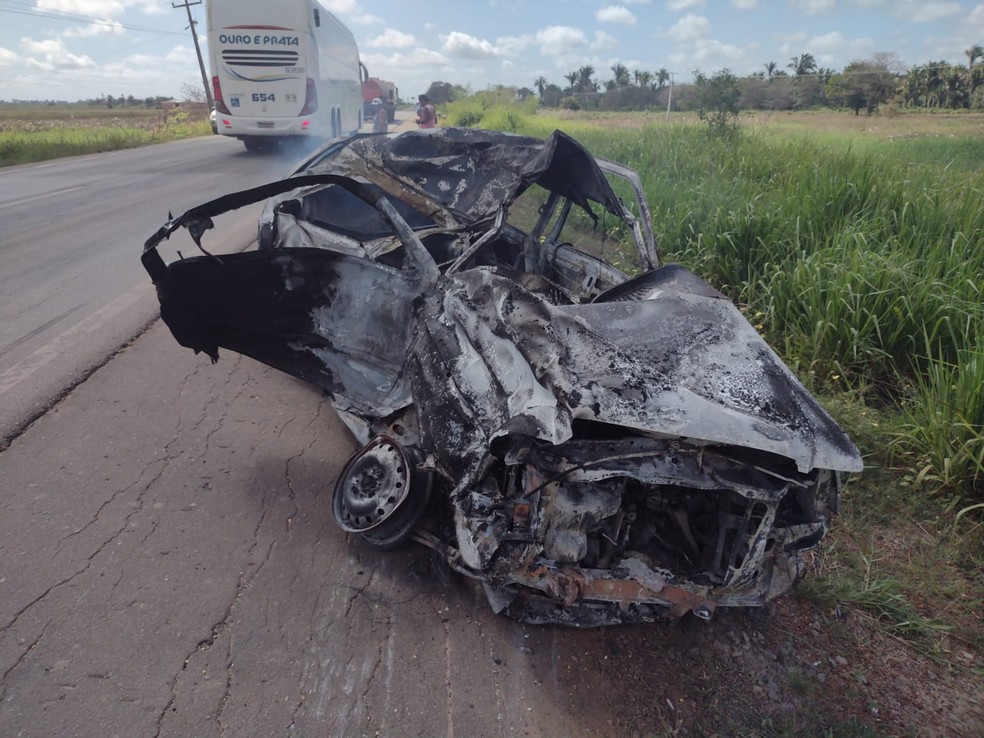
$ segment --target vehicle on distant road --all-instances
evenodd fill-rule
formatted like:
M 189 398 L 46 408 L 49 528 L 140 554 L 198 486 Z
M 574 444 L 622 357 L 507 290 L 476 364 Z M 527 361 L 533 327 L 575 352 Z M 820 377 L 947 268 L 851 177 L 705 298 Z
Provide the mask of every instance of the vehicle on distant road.
M 207 33 L 218 134 L 239 138 L 248 150 L 296 139 L 329 139 L 358 132 L 362 122 L 362 81 L 358 50 L 352 33 L 317 0 L 292 0 L 270 4 L 261 0 L 210 0 L 207 4 Z
M 363 78 L 362 86 L 363 108 L 363 116 L 367 119 L 372 118 L 374 114 L 372 107 L 373 100 L 380 99 L 387 114 L 388 122 L 393 123 L 396 119 L 395 112 L 398 99 L 398 89 L 395 83 L 375 77 L 370 77 L 364 64 L 362 68 Z

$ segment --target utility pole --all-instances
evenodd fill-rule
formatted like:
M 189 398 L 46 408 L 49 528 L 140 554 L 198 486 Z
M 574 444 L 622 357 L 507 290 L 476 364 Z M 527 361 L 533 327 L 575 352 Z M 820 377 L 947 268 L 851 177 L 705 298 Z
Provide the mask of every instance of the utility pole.
M 673 82 L 673 77 L 676 72 L 670 72 L 670 84 L 669 88 L 666 115 L 666 120 L 669 120 L 671 107 L 672 98 Z
M 207 74 L 200 49 L 196 28 L 196 22 L 193 20 L 190 9 L 192 5 L 201 5 L 203 0 L 198 0 L 195 2 L 190 2 L 186 0 L 183 4 L 178 5 L 172 4 L 172 8 L 177 8 L 184 7 L 186 10 L 200 69 L 202 81 L 208 106 L 210 110 L 214 107 L 214 103 Z

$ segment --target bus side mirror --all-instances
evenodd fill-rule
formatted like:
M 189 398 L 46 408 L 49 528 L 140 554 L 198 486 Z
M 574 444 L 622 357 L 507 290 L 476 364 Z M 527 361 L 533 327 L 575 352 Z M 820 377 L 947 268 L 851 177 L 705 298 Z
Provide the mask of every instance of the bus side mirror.
M 315 8 L 313 11 L 314 15 L 314 22 L 316 27 L 320 27 L 320 14 L 319 9 Z

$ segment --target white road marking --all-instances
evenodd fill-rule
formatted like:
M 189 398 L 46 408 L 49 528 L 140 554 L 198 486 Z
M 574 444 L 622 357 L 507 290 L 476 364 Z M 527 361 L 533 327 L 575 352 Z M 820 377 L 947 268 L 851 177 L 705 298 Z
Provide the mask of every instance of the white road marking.
M 16 206 L 49 197 L 63 194 L 77 190 L 84 189 L 87 185 L 80 185 L 58 190 L 56 190 L 26 198 L 19 200 L 12 201 L 4 203 L 0 203 L 0 208 Z
M 153 293 L 153 286 L 149 283 L 137 286 L 116 298 L 91 314 L 24 359 L 0 374 L 0 397 L 4 394 L 54 360 L 59 359 L 63 353 L 85 339 L 110 321 Z

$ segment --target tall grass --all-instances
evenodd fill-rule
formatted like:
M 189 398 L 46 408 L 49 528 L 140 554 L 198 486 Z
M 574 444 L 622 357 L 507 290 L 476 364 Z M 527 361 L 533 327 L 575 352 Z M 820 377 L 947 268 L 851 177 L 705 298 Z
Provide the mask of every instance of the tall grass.
M 663 259 L 688 266 L 756 315 L 768 339 L 802 375 L 820 389 L 851 389 L 867 395 L 866 401 L 897 406 L 907 421 L 893 447 L 896 458 L 912 464 L 922 478 L 981 501 L 981 466 L 984 461 L 984 237 L 984 196 L 980 174 L 984 167 L 984 146 L 980 141 L 954 138 L 861 141 L 841 136 L 766 135 L 762 130 L 724 139 L 695 126 L 656 123 L 640 129 L 607 129 L 513 111 L 507 129 L 542 137 L 559 127 L 574 135 L 595 154 L 630 165 L 642 175 Z M 496 128 L 494 106 L 483 108 L 476 124 Z
M 128 125 L 128 120 L 118 121 L 116 125 L 90 125 L 51 127 L 43 125 L 18 127 L 0 130 L 0 167 L 28 163 L 69 156 L 96 153 L 136 147 L 148 144 L 210 134 L 208 120 L 191 118 L 180 114 L 166 119 L 162 117 L 151 125 L 144 126 Z
M 959 487 L 969 491 L 978 499 L 984 499 L 984 382 L 984 342 L 979 342 L 975 348 L 960 351 L 956 363 L 939 359 L 928 361 L 925 371 L 916 374 L 913 389 L 902 406 L 902 424 L 892 444 L 894 456 L 905 461 L 907 465 L 918 470 L 918 479 L 931 481 L 945 487 Z

